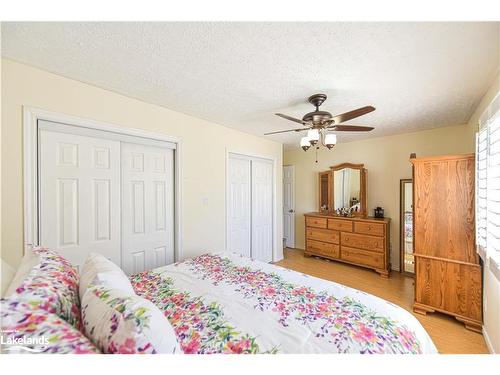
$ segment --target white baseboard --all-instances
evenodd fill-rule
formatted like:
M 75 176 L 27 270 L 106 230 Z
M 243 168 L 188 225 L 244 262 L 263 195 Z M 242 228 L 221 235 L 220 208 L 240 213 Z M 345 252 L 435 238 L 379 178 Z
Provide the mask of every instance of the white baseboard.
M 483 335 L 484 339 L 485 339 L 486 345 L 488 349 L 491 354 L 496 354 L 490 340 L 486 330 L 484 326 L 483 327 L 482 331 Z

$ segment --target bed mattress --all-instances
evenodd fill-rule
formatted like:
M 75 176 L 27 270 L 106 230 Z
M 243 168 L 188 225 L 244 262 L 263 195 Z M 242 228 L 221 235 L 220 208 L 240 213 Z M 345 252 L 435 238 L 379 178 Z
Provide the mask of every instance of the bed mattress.
M 202 255 L 195 258 L 131 276 L 132 284 L 137 294 L 150 300 L 162 310 L 174 329 L 184 353 L 386 353 L 393 354 L 412 353 L 437 353 L 436 349 L 429 336 L 415 317 L 404 309 L 387 301 L 364 292 L 277 266 L 250 259 L 235 254 L 216 253 Z

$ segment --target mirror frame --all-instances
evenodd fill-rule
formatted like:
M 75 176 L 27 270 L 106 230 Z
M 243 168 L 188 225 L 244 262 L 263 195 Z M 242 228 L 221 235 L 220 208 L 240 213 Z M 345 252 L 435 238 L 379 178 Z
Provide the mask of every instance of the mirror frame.
M 367 215 L 366 187 L 367 179 L 367 171 L 364 167 L 364 164 L 342 163 L 337 165 L 331 166 L 329 171 L 330 175 L 329 182 L 330 186 L 329 187 L 329 203 L 329 209 L 330 213 L 335 213 L 335 210 L 333 206 L 334 192 L 334 172 L 346 168 L 355 169 L 360 171 L 360 211 L 352 213 L 355 216 L 359 216 L 363 217 Z M 321 196 L 320 199 L 321 202 Z
M 326 171 L 324 172 L 319 172 L 318 177 L 318 212 L 324 212 L 328 213 L 332 212 L 333 204 L 333 197 L 331 188 L 332 182 L 333 173 L 330 171 Z M 322 210 L 322 180 L 324 176 L 327 176 L 327 185 L 328 183 L 327 192 L 328 190 L 327 201 L 328 209 L 326 210 Z
M 406 276 L 415 277 L 415 272 L 406 271 L 404 263 L 404 253 L 405 255 L 404 246 L 404 242 L 405 244 L 404 237 L 404 192 L 405 184 L 412 183 L 412 206 L 414 203 L 414 191 L 413 178 L 407 179 L 400 179 L 400 236 L 399 240 L 400 246 L 400 272 Z M 412 231 L 413 233 L 413 241 L 414 239 L 414 217 L 413 219 Z M 414 249 L 414 241 L 413 243 L 413 251 Z M 413 216 L 414 214 L 412 209 Z

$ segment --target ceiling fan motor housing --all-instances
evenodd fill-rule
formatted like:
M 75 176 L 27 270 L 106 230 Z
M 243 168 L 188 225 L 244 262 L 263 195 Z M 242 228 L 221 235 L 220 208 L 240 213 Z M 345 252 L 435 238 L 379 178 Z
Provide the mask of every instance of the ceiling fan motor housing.
M 319 111 L 319 108 L 327 98 L 327 95 L 323 94 L 314 94 L 308 98 L 309 103 L 313 104 L 316 108 L 316 110 L 312 112 L 306 114 L 302 119 L 303 121 L 308 122 L 312 122 L 314 126 L 316 124 L 321 124 L 322 122 L 330 120 L 332 116 L 330 112 L 324 111 Z

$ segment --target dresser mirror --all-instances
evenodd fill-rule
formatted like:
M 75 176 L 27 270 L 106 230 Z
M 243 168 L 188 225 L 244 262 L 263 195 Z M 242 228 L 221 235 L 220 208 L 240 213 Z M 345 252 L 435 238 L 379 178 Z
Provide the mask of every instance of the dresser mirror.
M 321 212 L 328 212 L 334 214 L 345 213 L 349 212 L 351 216 L 366 216 L 366 170 L 363 164 L 344 163 L 330 167 L 329 171 L 319 172 L 319 208 Z
M 331 198 L 330 194 L 331 174 L 330 170 L 325 172 L 319 172 L 319 198 L 320 196 L 319 208 L 320 212 L 329 212 L 331 209 Z

